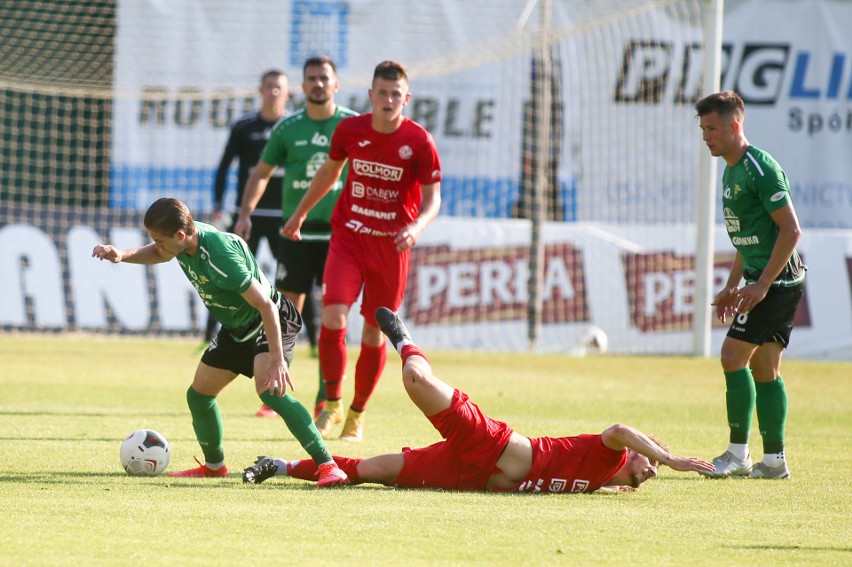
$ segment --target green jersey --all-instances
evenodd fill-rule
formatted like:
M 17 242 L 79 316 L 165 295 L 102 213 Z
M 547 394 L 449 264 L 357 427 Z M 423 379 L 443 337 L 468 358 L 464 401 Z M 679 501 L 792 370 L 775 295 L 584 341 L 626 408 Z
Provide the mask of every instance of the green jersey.
M 345 118 L 358 114 L 353 110 L 337 105 L 333 116 L 325 120 L 319 121 L 312 120 L 304 109 L 295 112 L 282 119 L 274 126 L 261 158 L 265 164 L 283 167 L 285 174 L 282 186 L 282 213 L 284 220 L 290 217 L 305 194 L 317 171 L 327 159 L 333 133 L 338 123 Z M 331 225 L 329 220 L 347 175 L 348 164 L 330 190 L 309 212 L 301 230 L 304 240 L 329 240 L 331 232 Z
M 777 239 L 779 229 L 771 217 L 770 213 L 792 203 L 789 182 L 784 171 L 771 155 L 751 145 L 736 165 L 726 167 L 723 174 L 723 194 L 722 198 L 724 221 L 731 241 L 743 260 L 744 276 L 747 283 L 753 283 L 758 280 L 770 257 Z M 772 285 L 791 286 L 803 282 L 805 275 L 805 268 L 796 250 Z
M 184 252 L 176 256 L 179 264 L 209 310 L 235 340 L 239 342 L 250 340 L 262 330 L 263 325 L 260 313 L 240 295 L 250 287 L 252 281 L 258 281 L 271 299 L 275 296 L 275 292 L 245 242 L 236 235 L 219 231 L 210 225 L 196 221 L 194 226 L 198 232 L 199 247 L 193 257 Z

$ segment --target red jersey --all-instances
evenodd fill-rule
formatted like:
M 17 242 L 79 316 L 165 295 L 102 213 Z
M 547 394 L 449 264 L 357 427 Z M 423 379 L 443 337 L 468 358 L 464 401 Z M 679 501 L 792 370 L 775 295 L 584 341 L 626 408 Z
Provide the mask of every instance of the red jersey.
M 462 391 L 455 389 L 450 407 L 428 418 L 445 439 L 427 447 L 415 449 L 404 448 L 404 465 L 394 485 L 400 488 L 433 488 L 459 490 L 486 490 L 490 477 L 498 471 L 496 464 L 508 443 L 513 431 L 506 423 L 487 417 Z M 520 492 L 593 492 L 611 480 L 626 461 L 628 452 L 612 450 L 603 444 L 602 435 L 585 434 L 572 437 L 552 438 L 530 438 L 532 449 L 532 465 L 527 477 L 513 489 Z
M 345 186 L 330 217 L 333 227 L 352 230 L 359 234 L 378 236 L 393 236 L 417 218 L 421 206 L 422 186 L 441 181 L 441 170 L 437 150 L 431 135 L 420 125 L 405 117 L 397 130 L 389 134 L 378 132 L 372 128 L 372 113 L 343 119 L 334 130 L 328 157 L 334 160 L 349 159 L 349 169 Z
M 611 480 L 627 460 L 627 452 L 610 449 L 603 444 L 601 435 L 585 434 L 580 436 L 556 438 L 543 437 L 530 439 L 533 450 L 533 460 L 532 467 L 526 478 L 517 487 L 518 492 L 588 493 L 593 492 Z

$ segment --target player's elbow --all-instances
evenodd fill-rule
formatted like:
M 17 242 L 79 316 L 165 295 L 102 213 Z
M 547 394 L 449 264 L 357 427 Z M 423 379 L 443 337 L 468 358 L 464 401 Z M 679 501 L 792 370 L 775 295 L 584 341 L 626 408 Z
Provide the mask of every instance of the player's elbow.
M 602 441 L 608 446 L 614 443 L 620 445 L 622 440 L 623 440 L 629 429 L 625 424 L 615 423 L 602 432 Z
M 790 228 L 789 232 L 791 237 L 797 245 L 802 235 L 802 228 L 797 224 Z

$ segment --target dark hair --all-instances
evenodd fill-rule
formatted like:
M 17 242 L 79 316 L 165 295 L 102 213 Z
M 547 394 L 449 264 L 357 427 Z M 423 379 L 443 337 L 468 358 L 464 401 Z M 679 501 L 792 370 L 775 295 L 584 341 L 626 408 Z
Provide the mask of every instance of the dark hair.
M 274 68 L 266 71 L 262 74 L 261 79 L 261 84 L 263 84 L 267 78 L 271 77 L 276 79 L 282 76 L 287 78 L 287 73 L 279 69 Z
M 380 78 L 391 81 L 394 81 L 402 79 L 408 82 L 408 77 L 406 69 L 401 63 L 390 60 L 386 60 L 377 65 L 374 71 L 373 82 L 378 78 Z
M 158 234 L 170 236 L 174 235 L 180 229 L 186 230 L 187 234 L 193 234 L 195 230 L 194 221 L 191 213 L 186 205 L 178 199 L 170 198 L 160 198 L 149 207 L 144 217 L 144 226 L 149 230 Z
M 335 74 L 337 73 L 336 66 L 332 59 L 326 55 L 317 55 L 307 59 L 303 66 L 303 76 L 308 67 L 313 66 L 320 66 L 326 64 L 333 70 Z
M 736 93 L 732 91 L 724 91 L 709 95 L 698 101 L 695 105 L 697 116 L 700 117 L 715 112 L 722 116 L 731 118 L 742 119 L 744 115 L 744 103 L 741 97 Z

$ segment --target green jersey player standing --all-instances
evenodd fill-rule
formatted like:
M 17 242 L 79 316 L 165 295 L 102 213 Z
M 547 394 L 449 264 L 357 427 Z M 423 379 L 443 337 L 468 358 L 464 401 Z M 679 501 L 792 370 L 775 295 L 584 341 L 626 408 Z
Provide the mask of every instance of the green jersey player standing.
M 704 141 L 713 156 L 721 156 L 726 162 L 723 178 L 723 213 L 725 224 L 736 254 L 727 282 L 714 301 L 717 317 L 724 323 L 730 315 L 733 320 L 722 346 L 721 361 L 726 380 L 726 404 L 730 433 L 728 449 L 713 461 L 715 472 L 701 473 L 714 477 L 744 476 L 766 479 L 788 479 L 791 475 L 785 457 L 784 440 L 787 411 L 787 395 L 780 368 L 783 350 L 788 346 L 797 306 L 804 293 L 805 267 L 796 248 L 802 232 L 791 200 L 789 182 L 782 168 L 768 153 L 750 145 L 744 134 L 744 102 L 738 94 L 728 91 L 713 94 L 701 99 L 696 106 Z M 749 431 L 755 406 L 763 443 L 764 459 L 753 466 L 748 445 Z M 743 279 L 746 286 L 738 287 Z
M 206 462 L 198 467 L 168 474 L 177 477 L 224 477 L 228 475 L 223 448 L 223 424 L 216 397 L 239 373 L 255 379 L 256 392 L 263 402 L 281 416 L 289 429 L 319 467 L 323 474 L 317 485 L 326 486 L 345 483 L 347 478 L 334 462 L 307 409 L 286 391 L 293 388 L 288 369 L 296 339 L 301 326 L 301 317 L 292 304 L 273 289 L 244 240 L 233 234 L 219 232 L 210 225 L 195 221 L 185 204 L 174 198 L 161 198 L 151 205 L 144 216 L 144 225 L 153 242 L 140 248 L 120 250 L 111 245 L 99 244 L 93 249 L 92 256 L 115 263 L 158 264 L 175 258 L 205 304 L 221 323 L 221 329 L 203 355 L 187 393 L 187 401 L 192 417 L 193 426 Z
M 316 172 L 327 159 L 332 135 L 338 123 L 345 118 L 358 113 L 334 103 L 334 96 L 339 87 L 334 63 L 327 55 L 308 58 L 303 67 L 303 89 L 307 106 L 278 121 L 271 134 L 261 158 L 248 181 L 235 232 L 248 240 L 251 233 L 251 215 L 266 190 L 268 182 L 277 167 L 284 167 L 282 215 L 285 222 L 291 216 L 307 190 Z M 310 213 L 303 229 L 303 241 L 298 241 L 282 238 L 279 245 L 276 286 L 296 307 L 301 314 L 315 284 L 321 286 L 331 232 L 330 217 L 344 183 L 338 181 L 332 189 Z M 315 416 L 325 407 L 324 382 L 320 373 Z

